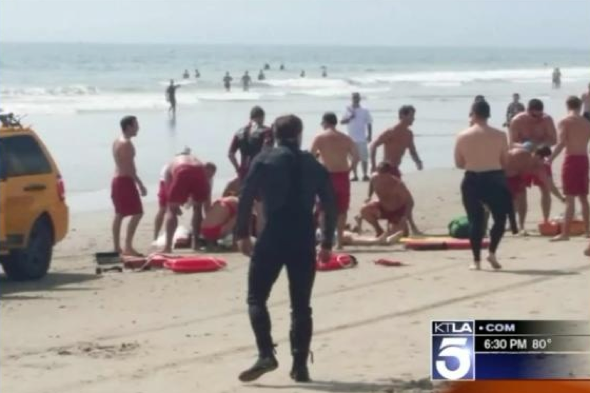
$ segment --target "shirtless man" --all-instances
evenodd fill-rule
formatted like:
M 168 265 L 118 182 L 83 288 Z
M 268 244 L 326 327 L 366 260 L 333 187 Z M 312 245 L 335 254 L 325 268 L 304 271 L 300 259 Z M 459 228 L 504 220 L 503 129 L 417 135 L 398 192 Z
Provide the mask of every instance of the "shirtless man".
M 368 200 L 361 210 L 361 218 L 367 221 L 375 230 L 377 237 L 381 236 L 384 231 L 379 224 L 379 219 L 384 219 L 388 221 L 388 227 L 387 234 L 401 230 L 404 230 L 409 222 L 413 233 L 420 233 L 409 219 L 413 210 L 414 202 L 412 196 L 407 188 L 401 180 L 392 174 L 393 167 L 389 162 L 383 161 L 377 168 L 377 172 L 373 174 L 370 182 L 371 186 L 378 198 L 378 201 L 372 201 Z M 393 231 L 389 231 L 390 226 L 396 227 Z
M 414 122 L 416 112 L 414 106 L 402 106 L 399 110 L 399 123 L 395 126 L 383 132 L 372 144 L 370 148 L 371 167 L 371 171 L 374 172 L 375 168 L 377 150 L 382 144 L 384 147 L 384 161 L 388 161 L 392 166 L 392 174 L 401 179 L 401 173 L 399 169 L 403 157 L 408 149 L 419 171 L 423 169 L 423 165 L 418 155 L 414 142 L 413 131 L 409 128 Z
M 355 142 L 347 135 L 337 130 L 338 119 L 334 113 L 327 113 L 323 115 L 322 123 L 322 127 L 326 130 L 314 138 L 311 149 L 311 153 L 319 158 L 330 174 L 335 194 L 338 211 L 337 232 L 337 248 L 342 249 L 344 244 L 342 240 L 347 218 L 347 214 L 350 204 L 350 185 L 349 172 L 359 163 L 359 156 Z
M 167 208 L 167 199 L 166 178 L 166 174 L 168 170 L 170 163 L 167 163 L 162 169 L 160 173 L 160 177 L 158 195 L 158 206 L 159 208 L 156 214 L 154 222 L 154 240 L 158 239 L 164 220 Z M 191 155 L 191 149 L 187 147 L 176 156 L 185 155 Z
M 512 120 L 509 126 L 509 140 L 510 146 L 527 142 L 532 142 L 535 150 L 541 146 L 546 146 L 550 147 L 555 145 L 557 141 L 555 125 L 553 119 L 548 115 L 544 113 L 544 107 L 543 102 L 537 99 L 533 99 L 528 104 L 527 111 L 516 115 Z M 529 188 L 533 185 L 540 187 L 541 197 L 541 204 L 544 222 L 549 220 L 551 209 L 551 197 L 549 189 L 535 176 L 528 176 L 526 180 L 526 184 Z
M 550 191 L 554 195 L 564 203 L 565 199 L 556 187 L 553 181 L 550 171 L 548 173 L 544 158 L 551 155 L 551 150 L 546 147 L 533 151 L 533 144 L 529 142 L 516 146 L 509 150 L 506 162 L 505 170 L 508 187 L 513 199 L 515 210 L 519 218 L 520 235 L 528 235 L 525 228 L 526 215 L 528 208 L 527 204 L 526 181 L 526 177 L 532 175 L 536 175 Z
M 114 250 L 122 255 L 135 256 L 142 255 L 133 248 L 133 239 L 138 225 L 143 215 L 143 209 L 140 196 L 147 196 L 147 191 L 137 174 L 135 163 L 135 149 L 131 139 L 137 135 L 139 130 L 138 122 L 136 116 L 126 116 L 119 122 L 123 133 L 113 144 L 113 155 L 116 167 L 115 174 L 111 184 L 111 195 L 115 210 L 115 216 L 112 227 Z M 122 222 L 125 217 L 131 217 L 127 227 L 127 231 L 124 250 L 120 246 L 120 234 Z
M 581 97 L 583 105 L 583 115 L 586 119 L 590 121 L 590 83 L 588 86 L 588 90 L 584 93 L 583 93 Z
M 201 235 L 209 244 L 214 243 L 232 233 L 235 226 L 238 202 L 238 198 L 235 196 L 230 196 L 226 197 L 223 197 L 215 201 L 207 211 L 202 223 L 201 230 Z
M 589 221 L 590 217 L 588 197 L 589 185 L 589 168 L 588 147 L 590 139 L 590 122 L 581 116 L 582 102 L 578 97 L 572 96 L 567 99 L 566 104 L 569 115 L 559 122 L 559 141 L 550 160 L 552 161 L 565 149 L 565 157 L 562 168 L 562 183 L 563 191 L 566 197 L 566 211 L 561 234 L 551 240 L 556 241 L 569 240 L 570 225 L 573 218 L 575 205 L 575 198 L 578 197 L 581 203 L 583 219 L 587 237 L 590 237 Z
M 233 196 L 239 196 L 240 192 L 241 182 L 239 178 L 240 177 L 236 177 L 227 184 L 222 194 L 222 197 Z
M 505 133 L 488 125 L 491 110 L 488 102 L 473 102 L 471 110 L 471 126 L 458 134 L 455 145 L 455 166 L 466 171 L 461 185 L 462 201 L 467 214 L 470 225 L 470 244 L 474 260 L 469 269 L 480 270 L 482 242 L 485 234 L 485 205 L 490 211 L 494 222 L 490 232 L 490 242 L 488 260 L 494 270 L 500 269 L 501 265 L 497 262 L 496 253 L 506 228 L 506 221 L 509 217 L 512 231 L 515 235 L 518 231 L 513 212 L 513 202 L 506 181 L 505 170 L 509 147 Z
M 208 169 L 206 165 L 202 163 L 195 157 L 191 155 L 182 155 L 175 158 L 168 167 L 165 178 L 167 193 L 166 238 L 166 244 L 162 252 L 167 253 L 172 253 L 173 237 L 178 225 L 178 217 L 181 213 L 180 207 L 190 201 L 193 206 L 192 226 L 193 240 L 193 248 L 198 249 L 198 242 L 197 235 L 200 229 L 203 215 L 203 209 L 208 210 L 210 206 L 212 173 L 212 168 Z

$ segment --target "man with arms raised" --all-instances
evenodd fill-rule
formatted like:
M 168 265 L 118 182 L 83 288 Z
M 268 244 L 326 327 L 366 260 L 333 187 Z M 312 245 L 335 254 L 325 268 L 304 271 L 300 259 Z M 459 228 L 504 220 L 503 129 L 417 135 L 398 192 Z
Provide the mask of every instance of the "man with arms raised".
M 135 149 L 131 139 L 137 135 L 139 130 L 138 122 L 136 116 L 126 116 L 121 120 L 120 124 L 122 131 L 122 136 L 117 139 L 113 145 L 113 155 L 116 167 L 115 175 L 112 181 L 111 188 L 111 195 L 115 210 L 115 216 L 112 227 L 114 248 L 116 252 L 131 256 L 141 256 L 133 247 L 133 239 L 138 225 L 143 215 L 143 209 L 140 196 L 147 196 L 147 191 L 137 173 L 135 163 Z M 131 217 L 127 228 L 127 232 L 124 250 L 120 246 L 120 235 L 122 220 L 126 217 Z
M 336 202 L 338 210 L 337 233 L 337 248 L 342 250 L 343 244 L 343 236 L 347 218 L 347 214 L 350 204 L 350 182 L 349 175 L 351 168 L 358 164 L 359 158 L 356 145 L 350 137 L 336 130 L 337 118 L 334 113 L 327 113 L 323 115 L 322 126 L 325 131 L 316 137 L 312 143 L 311 152 L 315 156 L 319 156 L 320 160 L 329 172 L 336 197 Z
M 363 175 L 363 181 L 369 181 L 368 172 L 368 143 L 370 143 L 372 139 L 372 118 L 370 112 L 360 105 L 361 99 L 360 93 L 352 93 L 352 105 L 346 109 L 346 114 L 342 117 L 341 124 L 346 124 L 348 127 L 348 133 L 357 146 L 357 148 L 362 165 Z M 352 181 L 358 181 L 357 165 L 352 168 L 353 176 Z
M 510 146 L 527 142 L 533 143 L 533 149 L 543 146 L 552 147 L 557 141 L 555 125 L 553 119 L 544 112 L 544 106 L 542 101 L 538 99 L 532 99 L 528 104 L 527 111 L 516 115 L 512 120 L 509 126 L 509 138 Z M 527 176 L 527 187 L 531 187 L 534 184 L 540 188 L 541 196 L 541 203 L 544 222 L 549 220 L 551 209 L 551 198 L 550 191 L 541 180 L 534 176 Z
M 180 155 L 175 158 L 169 166 L 165 176 L 165 181 L 167 193 L 166 236 L 166 242 L 163 252 L 168 253 L 172 252 L 173 238 L 178 225 L 178 217 L 181 213 L 181 206 L 185 205 L 190 200 L 193 206 L 192 226 L 193 240 L 193 249 L 198 249 L 197 242 L 203 216 L 203 209 L 208 210 L 210 206 L 211 188 L 211 183 L 214 172 L 213 167 L 209 168 L 192 155 Z
M 564 149 L 566 154 L 562 168 L 562 183 L 563 191 L 566 197 L 566 209 L 562 233 L 552 240 L 556 241 L 569 240 L 570 225 L 573 218 L 575 205 L 575 198 L 579 197 L 587 237 L 590 237 L 589 219 L 590 215 L 588 199 L 589 183 L 589 169 L 588 146 L 590 139 L 590 122 L 581 116 L 582 102 L 578 97 L 571 96 L 566 101 L 568 116 L 559 122 L 559 141 L 551 158 L 552 162 Z

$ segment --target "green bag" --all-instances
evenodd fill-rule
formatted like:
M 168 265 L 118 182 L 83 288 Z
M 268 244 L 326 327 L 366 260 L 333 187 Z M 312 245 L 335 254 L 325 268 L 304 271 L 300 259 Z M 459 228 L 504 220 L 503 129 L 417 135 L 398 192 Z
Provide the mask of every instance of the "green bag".
M 469 239 L 469 222 L 467 216 L 463 216 L 454 219 L 449 223 L 448 227 L 449 231 L 449 235 L 454 238 L 461 239 Z

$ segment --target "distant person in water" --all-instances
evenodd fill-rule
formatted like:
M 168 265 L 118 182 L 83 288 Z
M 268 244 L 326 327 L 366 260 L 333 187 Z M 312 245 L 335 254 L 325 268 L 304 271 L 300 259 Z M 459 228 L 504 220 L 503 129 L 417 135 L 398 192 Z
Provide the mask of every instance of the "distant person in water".
M 554 69 L 552 76 L 552 82 L 553 88 L 558 89 L 561 87 L 561 77 L 562 75 L 560 69 L 558 67 Z
M 583 106 L 583 115 L 586 119 L 590 121 L 590 83 L 588 86 L 588 90 L 584 93 L 582 94 L 581 98 Z
M 259 74 L 258 75 L 258 80 L 261 81 L 265 80 L 266 78 L 265 74 L 264 74 L 263 70 L 260 70 Z
M 264 65 L 264 70 L 268 70 L 267 71 L 271 69 L 270 65 L 267 63 Z
M 326 66 L 322 66 L 322 77 L 325 78 L 328 76 L 327 69 L 327 67 Z
M 175 85 L 174 80 L 171 79 L 169 85 L 166 90 L 166 99 L 170 105 L 169 109 L 169 113 L 171 113 L 174 117 L 176 114 L 176 89 L 180 88 L 182 86 L 177 84 L 176 83 Z
M 302 70 L 300 76 L 301 78 L 305 78 L 306 77 L 306 73 L 305 70 Z
M 199 79 L 201 75 L 200 74 L 199 70 L 197 69 L 195 69 L 195 78 L 198 79 Z
M 231 89 L 231 83 L 233 80 L 233 78 L 231 77 L 229 72 L 226 72 L 226 74 L 224 78 L 223 79 L 224 87 L 228 93 Z
M 284 71 L 285 69 L 285 68 L 284 64 L 281 64 L 279 69 L 281 70 L 279 71 Z
M 518 93 L 514 93 L 513 96 L 513 101 L 508 105 L 506 115 L 506 121 L 503 125 L 508 128 L 513 118 L 518 114 L 525 111 L 526 109 L 524 105 L 520 102 L 520 96 Z
M 248 91 L 252 80 L 250 76 L 248 71 L 246 71 L 244 75 L 243 75 L 241 79 L 243 88 L 244 91 Z
M 189 79 L 190 77 L 190 75 L 188 69 L 185 69 L 184 73 L 183 74 L 183 78 L 185 79 Z

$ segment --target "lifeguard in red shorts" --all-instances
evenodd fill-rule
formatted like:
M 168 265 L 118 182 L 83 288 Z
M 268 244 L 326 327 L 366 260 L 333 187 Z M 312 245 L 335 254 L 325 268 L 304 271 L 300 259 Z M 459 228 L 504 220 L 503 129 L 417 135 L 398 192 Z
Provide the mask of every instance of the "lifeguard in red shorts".
M 384 231 L 379 224 L 379 220 L 388 220 L 388 234 L 402 230 L 406 230 L 408 223 L 413 234 L 417 234 L 421 233 L 410 218 L 414 207 L 414 203 L 412 195 L 402 181 L 397 177 L 391 174 L 392 170 L 392 165 L 386 161 L 379 164 L 377 168 L 377 172 L 372 175 L 370 183 L 371 190 L 377 195 L 378 201 L 370 201 L 371 195 L 361 210 L 361 218 L 365 220 L 374 227 L 377 236 L 381 236 Z
M 538 99 L 533 99 L 529 101 L 526 112 L 522 112 L 515 116 L 510 123 L 509 128 L 509 143 L 510 147 L 514 147 L 519 144 L 523 144 L 527 142 L 532 142 L 534 150 L 542 146 L 553 147 L 556 143 L 556 131 L 554 122 L 552 118 L 544 112 L 544 105 L 542 101 Z M 527 187 L 538 186 L 541 193 L 541 204 L 544 222 L 548 222 L 551 212 L 551 198 L 550 191 L 536 176 L 530 175 L 525 177 Z
M 135 148 L 131 140 L 133 137 L 137 136 L 139 129 L 137 118 L 134 116 L 127 116 L 122 119 L 120 123 L 122 134 L 113 144 L 113 153 L 116 169 L 111 185 L 111 196 L 115 211 L 115 217 L 112 225 L 114 249 L 115 251 L 124 255 L 135 256 L 142 255 L 133 248 L 133 239 L 139 223 L 143 215 L 143 208 L 140 196 L 147 196 L 147 191 L 137 173 L 135 162 Z M 128 225 L 124 248 L 120 248 L 120 234 L 122 222 L 125 217 L 131 217 Z
M 203 216 L 203 209 L 207 210 L 210 206 L 211 196 L 211 186 L 212 178 L 215 172 L 214 167 L 203 163 L 192 155 L 182 155 L 176 157 L 166 170 L 165 182 L 167 194 L 166 237 L 166 244 L 162 252 L 168 253 L 172 252 L 173 237 L 178 225 L 178 215 L 180 215 L 180 208 L 190 201 L 193 207 L 192 227 L 193 239 L 193 248 L 197 249 L 197 239 Z
M 584 223 L 587 237 L 590 237 L 589 220 L 590 216 L 588 199 L 589 185 L 589 166 L 588 147 L 590 139 L 590 123 L 581 114 L 582 102 L 578 97 L 572 96 L 565 101 L 569 115 L 559 122 L 558 128 L 559 134 L 559 140 L 551 158 L 551 162 L 565 149 L 565 156 L 562 168 L 562 183 L 563 191 L 566 197 L 566 208 L 565 217 L 561 234 L 551 240 L 556 241 L 569 240 L 570 223 L 573 219 L 575 204 L 575 198 L 578 197 L 581 204 Z
M 311 151 L 312 155 L 319 156 L 320 160 L 329 172 L 336 198 L 338 212 L 337 231 L 338 235 L 337 240 L 337 248 L 342 249 L 344 244 L 343 237 L 350 201 L 350 189 L 351 187 L 349 175 L 350 171 L 358 164 L 359 156 L 355 142 L 347 135 L 339 131 L 335 128 L 338 123 L 338 119 L 334 113 L 325 113 L 322 120 L 322 125 L 324 132 L 316 136 L 312 144 Z
M 551 155 L 551 150 L 547 147 L 540 148 L 535 151 L 532 143 L 528 142 L 521 145 L 517 145 L 509 150 L 505 169 L 508 186 L 511 193 L 516 213 L 518 214 L 519 220 L 519 229 L 521 235 L 527 235 L 525 227 L 526 217 L 528 208 L 527 203 L 527 180 L 530 176 L 534 176 L 540 181 L 541 185 L 563 202 L 564 198 L 554 184 L 549 165 L 549 171 L 544 157 Z

